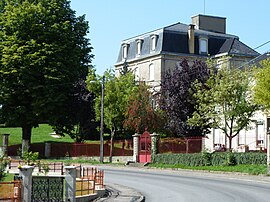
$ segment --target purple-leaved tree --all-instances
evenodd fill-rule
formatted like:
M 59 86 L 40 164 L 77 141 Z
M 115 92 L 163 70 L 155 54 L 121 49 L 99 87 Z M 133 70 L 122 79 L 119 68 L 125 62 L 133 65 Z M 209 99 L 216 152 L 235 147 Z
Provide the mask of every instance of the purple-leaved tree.
M 167 121 L 165 126 L 166 128 L 172 136 L 204 136 L 208 130 L 208 126 L 201 127 L 188 125 L 187 121 L 192 115 L 195 110 L 196 101 L 193 95 L 195 90 L 193 87 L 193 83 L 196 81 L 203 83 L 209 78 L 210 72 L 205 62 L 197 60 L 193 61 L 189 61 L 186 59 L 181 60 L 183 61 L 178 62 L 173 70 L 168 70 L 165 74 L 162 80 L 161 85 L 160 103 L 160 107 L 165 113 Z

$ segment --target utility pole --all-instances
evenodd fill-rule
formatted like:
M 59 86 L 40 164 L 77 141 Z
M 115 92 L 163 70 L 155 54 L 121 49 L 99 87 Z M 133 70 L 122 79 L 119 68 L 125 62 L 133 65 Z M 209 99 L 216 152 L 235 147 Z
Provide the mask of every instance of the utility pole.
M 103 74 L 102 80 L 102 84 L 101 101 L 101 113 L 100 130 L 100 163 L 103 163 L 104 159 L 104 141 L 103 137 L 104 131 L 104 89 L 105 77 Z

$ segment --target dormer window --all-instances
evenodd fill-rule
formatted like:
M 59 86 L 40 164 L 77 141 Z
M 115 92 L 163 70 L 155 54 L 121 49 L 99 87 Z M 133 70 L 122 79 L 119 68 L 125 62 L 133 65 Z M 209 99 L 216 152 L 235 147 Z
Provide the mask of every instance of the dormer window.
M 159 36 L 155 35 L 152 35 L 150 36 L 151 40 L 151 51 L 155 51 L 157 42 L 157 37 Z
M 136 42 L 136 48 L 137 46 L 136 51 L 137 49 L 136 54 L 138 56 L 142 55 L 141 54 L 141 52 L 143 40 L 141 39 L 137 39 Z
M 122 45 L 122 58 L 123 60 L 127 59 L 128 51 L 129 44 L 126 44 L 126 43 Z
M 208 39 L 206 38 L 200 38 L 199 41 L 199 53 L 203 55 L 207 55 L 208 53 Z

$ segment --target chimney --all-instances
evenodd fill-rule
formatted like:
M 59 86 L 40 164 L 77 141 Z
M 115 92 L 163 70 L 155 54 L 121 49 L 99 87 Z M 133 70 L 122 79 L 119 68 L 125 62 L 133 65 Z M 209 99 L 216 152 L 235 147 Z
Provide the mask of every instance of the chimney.
M 202 30 L 210 31 L 212 32 L 221 33 L 225 34 L 226 32 L 226 18 L 224 17 L 211 16 L 203 15 L 192 16 L 192 24 L 196 25 L 196 28 Z
M 188 36 L 189 52 L 190 54 L 194 54 L 195 50 L 195 36 L 194 32 L 195 28 L 195 25 L 191 24 L 189 26 L 188 32 Z

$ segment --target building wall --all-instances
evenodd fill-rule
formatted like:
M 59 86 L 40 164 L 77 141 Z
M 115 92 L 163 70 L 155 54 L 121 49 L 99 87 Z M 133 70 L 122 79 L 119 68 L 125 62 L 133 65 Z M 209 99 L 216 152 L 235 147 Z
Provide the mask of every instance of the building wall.
M 247 130 L 242 130 L 239 135 L 232 139 L 232 145 L 233 151 L 244 151 L 245 146 L 246 148 L 247 146 L 249 150 L 264 150 L 267 146 L 266 142 L 267 140 L 267 116 L 261 111 L 257 111 L 253 118 L 254 121 L 252 122 Z M 223 132 L 219 129 L 212 129 L 211 132 L 205 140 L 205 149 L 212 151 L 218 150 L 219 146 L 225 145 L 223 146 L 228 149 L 228 144 L 229 140 L 228 139 Z M 260 140 L 260 142 L 257 141 Z

